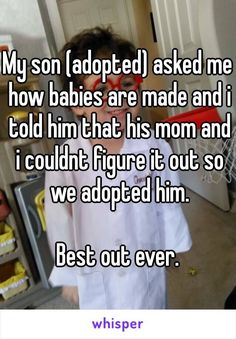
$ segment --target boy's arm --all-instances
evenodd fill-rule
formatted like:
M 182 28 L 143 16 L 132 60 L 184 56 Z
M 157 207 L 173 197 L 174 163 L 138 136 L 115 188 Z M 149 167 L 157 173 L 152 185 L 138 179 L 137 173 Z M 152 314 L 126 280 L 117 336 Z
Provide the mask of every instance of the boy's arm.
M 62 286 L 62 294 L 63 298 L 72 304 L 79 304 L 79 300 L 78 289 L 77 287 L 68 286 L 64 286 L 63 288 Z

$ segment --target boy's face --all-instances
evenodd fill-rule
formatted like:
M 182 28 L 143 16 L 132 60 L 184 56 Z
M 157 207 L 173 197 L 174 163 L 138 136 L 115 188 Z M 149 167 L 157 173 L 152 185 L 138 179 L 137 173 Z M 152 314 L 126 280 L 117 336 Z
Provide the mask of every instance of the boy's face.
M 101 83 L 100 76 L 96 75 L 91 75 L 84 79 L 84 89 L 93 91 L 97 90 L 103 92 L 103 105 L 100 107 L 90 106 L 92 107 L 80 107 L 73 109 L 74 113 L 79 116 L 85 116 L 89 121 L 92 112 L 97 112 L 97 121 L 102 122 L 109 122 L 114 115 L 117 119 L 117 121 L 121 123 L 120 130 L 124 130 L 125 128 L 126 113 L 129 112 L 132 114 L 133 119 L 138 115 L 140 107 L 139 104 L 134 107 L 129 107 L 126 100 L 124 98 L 122 107 L 111 107 L 107 105 L 107 92 L 113 89 L 118 90 L 124 90 L 128 91 L 130 90 L 134 90 L 138 91 L 141 79 L 132 75 L 112 75 L 112 74 L 107 77 L 107 83 Z

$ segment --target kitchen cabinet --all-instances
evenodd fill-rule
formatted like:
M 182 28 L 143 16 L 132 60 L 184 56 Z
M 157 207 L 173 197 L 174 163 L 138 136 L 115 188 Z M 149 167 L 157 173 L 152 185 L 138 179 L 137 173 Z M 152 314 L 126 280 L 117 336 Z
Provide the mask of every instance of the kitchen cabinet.
M 16 246 L 13 251 L 0 256 L 0 277 L 3 277 L 3 272 L 7 263 L 12 263 L 18 261 L 23 265 L 26 271 L 28 288 L 5 301 L 0 294 L 0 308 L 21 308 L 34 307 L 44 300 L 46 300 L 59 293 L 57 289 L 45 289 L 40 279 L 31 244 L 27 234 L 24 221 L 13 189 L 19 184 L 33 178 L 36 173 L 26 172 L 23 168 L 20 172 L 15 170 L 15 149 L 20 148 L 22 155 L 29 153 L 35 154 L 40 153 L 44 154 L 49 152 L 49 145 L 46 139 L 35 140 L 33 139 L 9 139 L 7 131 L 7 116 L 14 111 L 36 112 L 44 112 L 44 107 L 8 107 L 8 82 L 13 81 L 15 90 L 19 91 L 24 90 L 39 90 L 39 78 L 29 73 L 27 82 L 21 84 L 16 81 L 14 76 L 6 76 L 0 75 L 0 187 L 6 194 L 11 210 L 11 212 L 5 222 L 13 228 L 16 241 Z

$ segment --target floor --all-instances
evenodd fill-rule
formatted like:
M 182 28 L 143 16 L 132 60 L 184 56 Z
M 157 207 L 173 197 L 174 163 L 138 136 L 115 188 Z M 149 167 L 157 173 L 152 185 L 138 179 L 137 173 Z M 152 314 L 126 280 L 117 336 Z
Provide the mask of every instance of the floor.
M 192 192 L 190 192 L 191 202 L 190 204 L 183 206 L 187 219 L 188 219 L 193 241 L 193 246 L 190 252 L 183 255 L 183 259 L 180 268 L 169 271 L 169 304 L 170 308 L 202 309 L 222 309 L 226 298 L 236 284 L 236 214 L 224 212 Z
M 236 284 L 236 214 L 232 214 L 223 212 L 216 207 L 192 192 L 188 192 L 192 203 L 183 206 L 184 211 L 189 223 L 193 241 L 193 246 L 190 252 L 181 255 L 181 264 L 179 268 L 173 268 L 168 271 L 169 308 L 174 309 L 222 309 L 227 296 Z M 64 301 L 61 296 L 54 299 L 40 306 L 41 309 L 66 309 L 77 308 Z

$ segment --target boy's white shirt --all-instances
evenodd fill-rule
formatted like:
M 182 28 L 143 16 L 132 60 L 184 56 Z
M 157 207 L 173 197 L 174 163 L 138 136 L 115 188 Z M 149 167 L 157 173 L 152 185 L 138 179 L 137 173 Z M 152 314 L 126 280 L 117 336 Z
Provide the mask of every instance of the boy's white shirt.
M 106 179 L 104 172 L 94 172 L 91 168 L 87 171 L 54 171 L 46 173 L 46 186 L 45 207 L 47 226 L 47 232 L 50 246 L 53 253 L 56 241 L 64 241 L 67 245 L 67 249 L 79 250 L 84 248 L 89 243 L 94 251 L 99 263 L 99 255 L 102 250 L 117 250 L 123 243 L 131 253 L 130 258 L 133 259 L 133 253 L 139 249 L 150 250 L 173 250 L 177 252 L 185 252 L 191 248 L 191 240 L 187 223 L 180 204 L 166 203 L 118 203 L 116 212 L 111 212 L 109 203 L 82 203 L 79 199 L 79 193 L 82 186 L 87 185 L 94 186 L 96 177 L 100 175 L 103 179 L 103 185 L 119 185 L 121 180 L 125 180 L 128 186 L 138 185 L 134 182 L 136 176 L 143 178 L 150 175 L 149 165 L 143 172 L 135 170 L 119 172 L 118 176 L 114 180 Z M 157 309 L 166 307 L 166 292 L 165 269 L 156 266 L 149 268 L 145 266 L 141 269 L 133 264 L 127 268 L 103 268 L 100 264 L 92 268 L 87 267 L 61 268 L 54 267 L 51 274 L 50 279 L 52 286 L 78 286 L 80 303 L 80 308 L 87 309 Z M 179 185 L 177 173 L 168 169 L 168 158 L 171 153 L 171 149 L 167 142 L 152 137 L 148 139 L 125 139 L 121 153 L 145 154 L 148 160 L 150 148 L 159 148 L 164 157 L 166 167 L 164 171 L 152 173 L 152 177 L 159 176 L 163 185 L 165 180 L 170 180 L 173 185 Z M 53 204 L 49 191 L 49 186 L 76 186 L 78 194 L 78 199 L 74 204 L 63 203 Z M 70 147 L 70 153 L 77 153 L 78 148 L 83 148 L 88 156 L 88 160 L 91 165 L 92 147 L 89 140 L 84 139 L 80 136 L 77 140 L 71 139 L 66 142 Z

